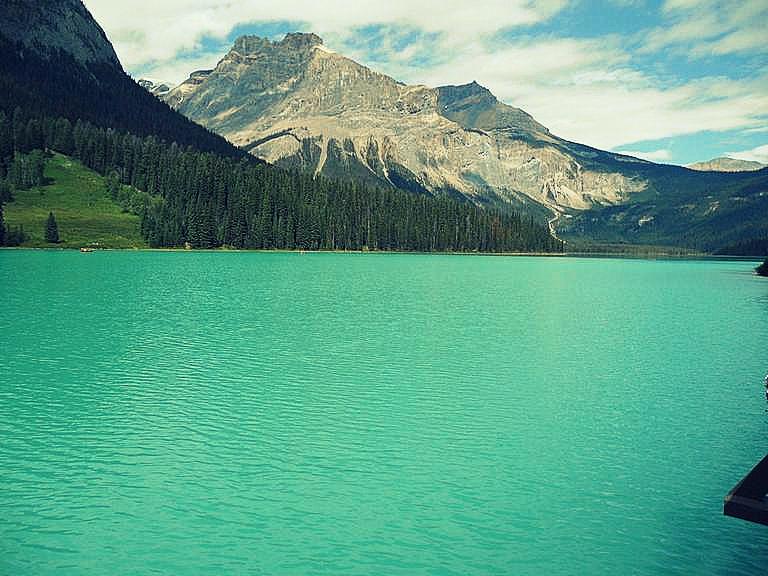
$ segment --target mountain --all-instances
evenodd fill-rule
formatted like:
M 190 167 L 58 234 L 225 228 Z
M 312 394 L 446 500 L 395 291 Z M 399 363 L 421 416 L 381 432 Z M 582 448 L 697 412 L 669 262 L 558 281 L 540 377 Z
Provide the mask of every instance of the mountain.
M 141 237 L 149 246 L 227 247 L 269 249 L 297 249 L 500 252 L 521 251 L 561 251 L 562 245 L 543 224 L 526 217 L 482 208 L 446 197 L 434 198 L 394 189 L 367 186 L 361 181 L 331 180 L 267 165 L 170 108 L 125 74 L 105 34 L 79 0 L 5 0 L 0 5 L 0 241 L 24 246 L 42 237 L 38 218 L 24 209 L 23 202 L 32 199 L 34 214 L 73 205 L 71 195 L 83 192 L 79 188 L 68 190 L 57 179 L 44 191 L 44 160 L 58 153 L 65 164 L 76 160 L 102 177 L 112 202 L 138 217 Z M 81 229 L 107 231 L 114 226 L 103 220 Z M 72 242 L 98 241 L 94 237 L 72 236 Z M 3 226 L 4 207 L 11 218 L 11 229 Z M 154 89 L 157 83 L 142 83 L 147 88 Z M 36 229 L 23 230 L 23 223 Z
M 698 172 L 676 166 L 658 166 L 653 176 L 653 188 L 620 205 L 596 207 L 588 211 L 571 213 L 562 222 L 561 233 L 567 236 L 592 239 L 600 242 L 683 246 L 705 251 L 716 251 L 736 245 L 746 245 L 768 237 L 768 168 L 752 172 Z
M 143 136 L 152 135 L 167 141 L 233 157 L 243 157 L 243 153 L 223 139 L 173 111 L 166 105 L 150 95 L 125 73 L 108 38 L 80 0 L 4 0 L 0 5 L 0 107 L 10 114 L 19 106 L 29 113 L 68 118 L 72 121 L 81 120 Z
M 173 85 L 169 83 L 142 78 L 136 81 L 140 86 L 154 95 L 161 98 L 169 93 L 173 89 Z
M 494 205 L 549 206 L 584 209 L 596 204 L 614 204 L 645 188 L 645 182 L 599 162 L 604 158 L 617 165 L 644 161 L 573 144 L 556 137 L 524 111 L 502 103 L 478 83 L 437 88 L 405 85 L 327 49 L 315 34 L 289 34 L 278 43 L 254 36 L 242 36 L 213 70 L 197 71 L 164 98 L 172 107 L 257 156 L 275 164 L 333 176 L 346 176 L 417 192 L 446 193 Z
M 730 172 L 737 172 L 756 171 L 768 167 L 768 165 L 759 162 L 736 159 L 725 157 L 720 157 L 707 161 L 694 163 L 686 166 L 692 170 L 703 171 Z
M 370 69 L 326 48 L 321 38 L 313 34 L 290 34 L 276 42 L 254 36 L 240 37 L 213 70 L 201 70 L 163 97 L 172 107 L 258 157 L 278 165 L 324 175 L 350 177 L 370 183 L 424 193 L 453 195 L 481 205 L 519 209 L 551 219 L 559 234 L 599 242 L 666 243 L 715 249 L 742 234 L 742 239 L 762 235 L 762 224 L 768 217 L 761 195 L 768 190 L 766 173 L 741 173 L 723 179 L 722 175 L 662 165 L 560 139 L 523 110 L 504 104 L 479 83 L 433 88 L 421 85 L 409 86 Z M 744 211 L 747 224 L 733 228 L 732 215 Z
M 238 223 L 237 246 L 272 246 L 263 239 L 281 237 L 279 246 L 365 246 L 373 237 L 371 214 L 383 204 L 396 207 L 383 214 L 376 212 L 376 225 L 387 232 L 375 238 L 374 248 L 491 250 L 549 246 L 527 222 L 505 220 L 496 236 L 493 212 L 485 217 L 454 204 L 418 202 L 382 191 L 395 189 L 457 199 L 506 212 L 516 208 L 550 221 L 559 234 L 602 242 L 668 243 L 714 249 L 766 236 L 768 171 L 722 174 L 660 165 L 562 140 L 521 110 L 502 103 L 478 83 L 437 88 L 407 86 L 328 50 L 315 34 L 291 34 L 278 43 L 254 37 L 241 37 L 214 70 L 199 71 L 163 97 L 189 119 L 150 94 L 124 72 L 106 35 L 79 0 L 7 0 L 0 5 L 0 127 L 0 137 L 0 177 L 12 166 L 14 152 L 24 153 L 45 146 L 74 156 L 101 174 L 116 170 L 121 181 L 153 196 L 152 226 L 164 246 L 204 236 L 203 246 L 227 244 L 233 236 L 228 228 Z M 233 177 L 213 176 L 210 166 L 225 166 L 201 156 L 183 154 L 187 147 L 252 165 L 256 156 L 310 174 L 355 180 L 355 185 L 305 180 L 267 167 L 254 173 L 232 164 Z M 400 218 L 410 210 L 419 210 L 419 219 L 407 222 L 407 235 L 395 231 L 387 218 Z M 257 213 L 275 226 L 266 237 L 252 227 Z M 344 211 L 344 243 L 338 245 L 334 229 L 341 221 L 336 209 Z M 462 228 L 455 222 L 469 213 L 477 226 Z M 292 186 L 314 191 L 308 197 L 293 196 Z M 81 127 L 82 122 L 115 132 L 105 133 Z M 253 157 L 224 139 L 222 135 L 253 152 Z M 363 238 L 356 230 L 365 220 L 367 233 Z M 515 229 L 526 230 L 524 239 L 515 236 Z M 197 125 L 195 118 L 220 135 Z M 333 198 L 335 188 L 347 191 Z M 174 141 L 179 147 L 165 150 Z

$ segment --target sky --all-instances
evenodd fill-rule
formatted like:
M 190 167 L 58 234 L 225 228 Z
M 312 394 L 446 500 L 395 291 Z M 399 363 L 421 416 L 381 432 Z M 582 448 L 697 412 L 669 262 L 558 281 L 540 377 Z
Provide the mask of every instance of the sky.
M 327 47 L 406 83 L 434 86 L 479 82 L 508 104 L 524 109 L 558 136 L 606 150 L 619 151 L 662 163 L 685 164 L 721 156 L 768 162 L 768 0 L 376 0 L 131 0 L 85 0 L 86 5 L 108 34 L 126 70 L 133 76 L 180 83 L 194 70 L 214 67 L 240 34 L 253 34 L 277 40 L 289 32 L 314 32 L 322 36 Z

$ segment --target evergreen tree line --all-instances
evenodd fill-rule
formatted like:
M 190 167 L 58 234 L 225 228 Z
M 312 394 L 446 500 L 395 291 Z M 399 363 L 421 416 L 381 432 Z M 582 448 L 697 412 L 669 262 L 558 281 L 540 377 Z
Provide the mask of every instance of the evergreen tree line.
M 762 257 L 768 255 L 768 236 L 765 237 L 749 239 L 725 246 L 717 251 L 716 254 L 720 255 L 753 256 Z
M 26 155 L 15 151 L 14 156 L 7 169 L 6 180 L 0 192 L 0 195 L 8 195 L 12 189 L 25 190 L 37 186 L 41 186 L 44 182 L 44 175 L 45 157 L 42 150 L 35 150 Z
M 44 184 L 44 176 L 45 156 L 42 150 L 31 150 L 28 154 L 16 149 L 13 143 L 13 139 L 3 130 L 4 135 L 0 135 L 0 245 L 16 246 L 24 242 L 27 237 L 22 226 L 18 226 L 12 229 L 7 228 L 4 221 L 3 205 L 13 199 L 13 190 L 24 190 Z M 0 110 L 0 125 L 5 122 L 4 114 Z M 28 149 L 25 145 L 24 150 Z
M 153 248 L 189 245 L 198 248 L 230 247 L 262 249 L 448 251 L 512 252 L 517 251 L 543 252 L 562 251 L 562 243 L 551 237 L 547 227 L 527 217 L 494 211 L 444 197 L 430 197 L 389 189 L 369 188 L 357 182 L 337 181 L 296 172 L 290 172 L 262 164 L 168 144 L 152 136 L 140 137 L 65 118 L 30 116 L 18 108 L 10 116 L 0 111 L 0 178 L 10 176 L 18 162 L 25 167 L 34 150 L 49 149 L 77 158 L 86 166 L 107 177 L 108 192 L 124 208 L 141 216 L 141 232 Z

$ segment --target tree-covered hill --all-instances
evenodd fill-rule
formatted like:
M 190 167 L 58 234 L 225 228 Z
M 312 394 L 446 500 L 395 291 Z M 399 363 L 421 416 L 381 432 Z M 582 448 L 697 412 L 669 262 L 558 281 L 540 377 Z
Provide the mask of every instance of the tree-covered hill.
M 214 154 L 163 142 L 152 136 L 143 138 L 79 121 L 73 124 L 66 118 L 37 117 L 17 108 L 11 119 L 0 110 L 0 177 L 5 179 L 5 188 L 21 188 L 40 183 L 34 167 L 41 150 L 52 150 L 76 158 L 87 167 L 108 178 L 108 187 L 113 198 L 141 217 L 142 235 L 151 247 L 173 246 L 287 249 L 520 252 L 549 252 L 562 250 L 562 243 L 551 236 L 547 227 L 527 217 L 480 208 L 472 204 L 399 191 L 369 188 L 354 182 L 335 181 Z M 126 184 L 132 192 L 124 199 Z
M 123 71 L 107 37 L 79 0 L 9 0 L 0 4 L 0 180 L 8 191 L 0 205 L 14 195 L 12 190 L 34 187 L 36 156 L 47 150 L 75 157 L 85 166 L 108 178 L 116 196 L 126 185 L 136 192 L 131 209 L 140 216 L 142 236 L 151 246 L 265 248 L 486 251 L 557 251 L 563 248 L 544 225 L 514 214 L 501 214 L 454 200 L 365 187 L 362 183 L 334 181 L 286 171 L 262 163 L 170 109 L 139 86 Z
M 185 146 L 232 157 L 241 157 L 246 155 L 225 140 L 173 111 L 132 80 L 123 70 L 108 40 L 79 0 L 63 0 L 59 3 L 28 0 L 4 0 L 0 7 L 0 55 L 0 108 L 10 115 L 19 105 L 29 114 L 68 118 L 72 122 L 83 120 L 98 126 L 120 130 L 142 136 L 153 136 Z M 85 61 L 66 49 L 58 36 L 65 33 L 54 28 L 57 17 L 66 21 L 74 18 L 73 14 L 78 16 L 89 47 L 105 55 L 101 58 Z
M 618 205 L 597 207 L 584 212 L 572 214 L 560 231 L 568 238 L 588 239 L 594 242 L 679 246 L 705 252 L 720 251 L 739 254 L 760 248 L 761 239 L 768 238 L 768 169 L 743 173 L 702 173 L 680 167 L 653 165 L 656 180 L 654 186 L 645 192 L 634 196 L 630 203 Z

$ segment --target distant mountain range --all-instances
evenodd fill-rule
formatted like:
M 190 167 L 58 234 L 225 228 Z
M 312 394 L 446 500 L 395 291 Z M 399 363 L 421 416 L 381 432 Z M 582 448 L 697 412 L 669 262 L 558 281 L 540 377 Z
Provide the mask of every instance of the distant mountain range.
M 559 138 L 524 111 L 501 102 L 488 90 L 475 82 L 461 86 L 409 86 L 370 69 L 326 48 L 321 38 L 313 34 L 291 34 L 276 42 L 254 36 L 241 36 L 213 70 L 194 71 L 186 81 L 159 97 L 183 114 L 268 162 L 317 174 L 351 178 L 379 185 L 434 195 L 449 194 L 481 205 L 521 210 L 551 218 L 559 234 L 602 242 L 666 243 L 710 250 L 732 240 L 734 214 L 749 213 L 748 225 L 739 227 L 737 234 L 761 236 L 768 225 L 768 171 L 722 175 L 657 164 L 629 156 L 603 151 Z
M 768 165 L 755 161 L 742 160 L 725 157 L 720 157 L 707 161 L 694 163 L 687 166 L 688 168 L 699 171 L 735 172 L 743 172 L 760 170 L 767 167 Z

